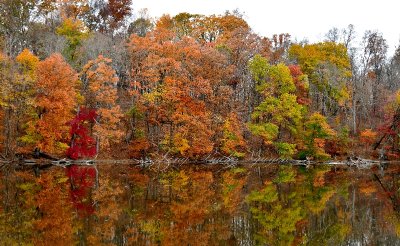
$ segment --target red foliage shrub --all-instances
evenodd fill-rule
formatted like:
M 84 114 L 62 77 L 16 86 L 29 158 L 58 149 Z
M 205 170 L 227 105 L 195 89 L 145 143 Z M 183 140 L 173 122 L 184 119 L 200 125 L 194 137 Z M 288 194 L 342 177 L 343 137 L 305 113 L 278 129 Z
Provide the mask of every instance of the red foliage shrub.
M 78 113 L 75 117 L 70 123 L 71 127 L 70 133 L 71 139 L 71 144 L 66 154 L 69 158 L 74 159 L 85 158 L 92 157 L 96 155 L 96 142 L 93 137 L 91 137 L 89 133 L 88 124 L 94 123 L 97 116 L 96 111 L 92 109 L 81 108 Z

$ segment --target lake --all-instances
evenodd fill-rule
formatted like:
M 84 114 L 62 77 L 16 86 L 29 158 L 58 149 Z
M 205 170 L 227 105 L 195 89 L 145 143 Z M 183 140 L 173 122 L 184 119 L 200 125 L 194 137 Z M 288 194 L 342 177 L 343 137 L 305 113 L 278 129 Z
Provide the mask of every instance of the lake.
M 232 167 L 221 165 L 183 165 L 179 167 L 154 166 L 146 169 L 131 165 L 100 164 L 95 166 L 52 167 L 35 174 L 32 170 L 18 171 L 3 168 L 1 175 L 0 239 L 1 245 L 400 245 L 400 164 L 390 164 L 364 169 L 341 166 L 314 165 L 309 167 L 282 165 L 243 165 Z

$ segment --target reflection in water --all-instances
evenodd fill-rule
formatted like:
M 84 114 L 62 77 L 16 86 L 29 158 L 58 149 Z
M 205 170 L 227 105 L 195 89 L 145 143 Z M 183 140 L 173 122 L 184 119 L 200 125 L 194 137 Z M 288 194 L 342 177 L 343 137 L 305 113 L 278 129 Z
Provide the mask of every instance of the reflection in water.
M 91 166 L 81 166 L 73 165 L 66 168 L 66 174 L 69 180 L 71 186 L 70 191 L 71 200 L 79 215 L 85 217 L 93 214 L 95 210 L 93 200 L 91 196 L 92 191 L 95 187 L 97 175 L 97 171 L 95 167 Z
M 358 170 L 321 166 L 308 168 L 276 165 L 227 169 L 215 166 L 211 168 L 195 166 L 164 171 L 146 170 L 126 165 L 101 165 L 96 168 L 88 166 L 71 166 L 64 170 L 56 167 L 42 173 L 40 177 L 36 177 L 30 172 L 19 172 L 3 171 L 1 175 L 0 240 L 3 245 L 25 244 L 46 245 L 302 245 L 400 245 L 400 224 L 399 204 L 400 200 L 400 168 L 396 165 L 390 165 L 384 170 Z

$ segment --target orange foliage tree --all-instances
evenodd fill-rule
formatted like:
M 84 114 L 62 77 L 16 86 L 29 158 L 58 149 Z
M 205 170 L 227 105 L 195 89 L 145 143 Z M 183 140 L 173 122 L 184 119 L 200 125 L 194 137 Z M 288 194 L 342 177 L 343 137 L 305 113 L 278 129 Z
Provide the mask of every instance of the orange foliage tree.
M 299 65 L 289 65 L 288 67 L 289 69 L 296 87 L 297 104 L 298 103 L 304 105 L 309 105 L 311 104 L 311 100 L 309 97 L 309 84 L 307 75 L 303 74 Z
M 243 139 L 242 133 L 243 125 L 240 121 L 243 114 L 237 115 L 238 105 L 247 110 L 248 106 L 241 103 L 249 96 L 250 87 L 245 87 L 241 78 L 247 68 L 247 62 L 252 53 L 248 50 L 255 47 L 256 41 L 247 24 L 239 15 L 228 13 L 222 16 L 205 16 L 182 13 L 173 17 L 165 16 L 161 17 L 157 23 L 154 31 L 148 32 L 145 37 L 131 36 L 129 47 L 132 59 L 132 75 L 134 83 L 133 89 L 138 92 L 134 95 L 132 112 L 140 112 L 143 117 L 144 124 L 139 123 L 136 116 L 131 128 L 140 127 L 152 146 L 158 146 L 171 153 L 192 157 L 199 156 L 210 152 L 214 147 L 224 148 L 230 145 L 230 150 L 226 149 L 222 152 L 229 153 L 236 147 L 237 154 L 242 155 L 244 141 L 239 143 L 234 148 L 232 140 L 227 146 L 227 121 L 232 122 L 231 114 L 236 113 L 236 133 L 238 138 Z M 135 135 L 133 142 L 137 139 Z
M 52 153 L 63 153 L 68 146 L 69 136 L 69 127 L 67 123 L 74 117 L 73 111 L 76 106 L 76 96 L 75 85 L 78 81 L 78 75 L 64 59 L 60 54 L 54 54 L 37 64 L 37 89 L 35 101 L 37 112 L 37 121 L 33 123 L 34 128 L 39 137 L 37 145 L 41 150 Z
M 214 148 L 211 139 L 215 131 L 211 127 L 213 117 L 209 107 L 214 99 L 214 93 L 221 85 L 221 62 L 212 63 L 221 57 L 217 51 L 207 46 L 202 46 L 192 38 L 185 37 L 180 40 L 174 39 L 174 33 L 164 28 L 160 28 L 145 37 L 132 36 L 129 46 L 132 54 L 132 69 L 134 78 L 137 82 L 134 89 L 140 92 L 136 94 L 136 98 L 133 106 L 137 109 L 144 107 L 143 115 L 149 126 L 146 130 L 146 135 L 156 143 L 161 142 L 164 150 L 185 156 L 196 156 L 208 153 Z M 158 137 L 153 132 L 159 133 Z
M 123 134 L 119 127 L 120 120 L 123 115 L 119 105 L 117 105 L 117 90 L 116 86 L 118 81 L 115 70 L 111 66 L 111 60 L 100 55 L 97 59 L 89 61 L 83 68 L 81 75 L 82 80 L 84 84 L 84 94 L 87 108 L 96 109 L 98 116 L 93 130 L 96 137 L 101 146 L 108 149 L 111 145 L 119 140 Z
M 377 133 L 371 129 L 364 129 L 360 134 L 360 142 L 366 145 L 366 146 L 371 145 L 373 144 L 377 136 Z
M 237 157 L 244 157 L 246 148 L 246 143 L 243 137 L 242 127 L 238 117 L 236 113 L 231 113 L 225 121 L 223 127 L 222 151 L 226 154 L 231 155 Z

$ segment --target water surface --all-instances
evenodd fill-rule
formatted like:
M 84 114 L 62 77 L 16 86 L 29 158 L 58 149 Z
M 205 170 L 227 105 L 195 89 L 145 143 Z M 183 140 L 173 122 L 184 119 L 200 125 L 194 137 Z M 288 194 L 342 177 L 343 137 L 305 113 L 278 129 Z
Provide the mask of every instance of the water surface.
M 17 171 L 3 170 L 1 174 L 0 241 L 2 245 L 282 245 L 400 245 L 400 178 L 400 166 L 395 164 L 363 170 L 346 167 L 313 166 L 309 168 L 280 165 L 246 165 L 229 169 L 221 165 L 205 166 L 183 166 L 179 168 L 156 167 L 145 169 L 129 165 L 102 164 L 97 166 L 71 166 L 67 168 L 53 167 L 37 175 L 32 171 Z

